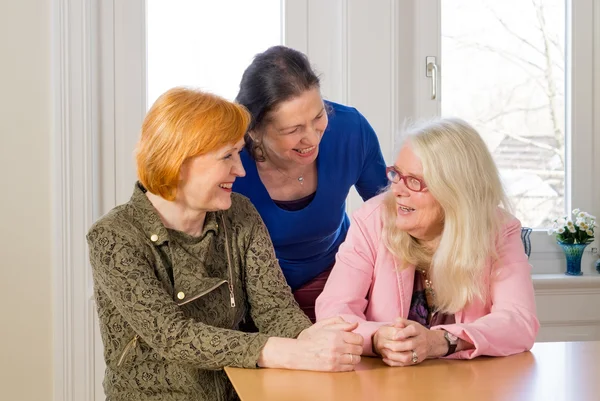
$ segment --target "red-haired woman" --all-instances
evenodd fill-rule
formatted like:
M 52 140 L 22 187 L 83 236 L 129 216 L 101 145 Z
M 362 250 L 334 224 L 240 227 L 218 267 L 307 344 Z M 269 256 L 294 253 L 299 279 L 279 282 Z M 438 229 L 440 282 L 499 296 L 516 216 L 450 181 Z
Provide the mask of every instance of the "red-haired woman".
M 312 326 L 295 301 L 278 265 L 268 233 L 259 215 L 247 198 L 230 192 L 236 178 L 246 175 L 239 157 L 250 117 L 244 107 L 196 90 L 175 88 L 162 95 L 151 108 L 144 121 L 136 155 L 139 181 L 129 202 L 114 209 L 95 223 L 87 235 L 106 364 L 104 387 L 109 400 L 226 400 L 235 398 L 235 393 L 221 368 L 228 366 L 252 368 L 261 367 L 341 371 L 352 370 L 361 358 L 362 336 L 351 332 L 357 326 L 336 318 Z M 248 311 L 260 332 L 244 333 L 238 329 Z

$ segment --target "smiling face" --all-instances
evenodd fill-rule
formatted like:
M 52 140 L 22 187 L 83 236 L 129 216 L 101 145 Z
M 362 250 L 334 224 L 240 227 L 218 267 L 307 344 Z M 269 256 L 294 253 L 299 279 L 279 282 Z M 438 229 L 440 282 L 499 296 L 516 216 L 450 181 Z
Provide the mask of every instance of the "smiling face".
M 185 208 L 197 211 L 208 211 L 227 210 L 231 205 L 231 199 L 232 185 L 236 178 L 246 176 L 240 157 L 244 143 L 242 139 L 237 144 L 227 145 L 212 152 L 190 158 L 183 163 L 180 172 L 180 179 L 177 190 L 176 201 L 182 203 Z
M 254 139 L 262 142 L 266 158 L 271 160 L 280 165 L 290 164 L 309 165 L 315 161 L 318 155 L 320 141 L 328 123 L 328 118 L 318 86 L 304 92 L 300 95 L 289 100 L 282 102 L 276 109 L 269 113 L 268 120 L 258 135 L 253 134 Z
M 398 181 L 400 182 L 391 184 L 391 190 L 395 198 L 397 207 L 397 219 L 396 224 L 399 229 L 408 233 L 415 238 L 424 241 L 430 241 L 435 239 L 441 235 L 443 228 L 443 210 L 440 204 L 426 188 L 421 192 L 412 191 L 407 188 L 403 180 Z M 395 163 L 396 168 L 403 176 L 411 176 L 423 180 L 423 167 L 420 159 L 416 156 L 411 147 L 408 141 L 402 146 Z

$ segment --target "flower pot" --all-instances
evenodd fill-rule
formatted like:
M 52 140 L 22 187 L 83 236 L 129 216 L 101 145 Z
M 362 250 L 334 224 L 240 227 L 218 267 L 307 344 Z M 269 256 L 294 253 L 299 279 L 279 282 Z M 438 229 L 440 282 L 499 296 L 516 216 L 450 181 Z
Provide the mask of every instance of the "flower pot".
M 583 253 L 585 249 L 589 244 L 569 244 L 558 242 L 565 254 L 567 267 L 565 274 L 573 276 L 578 276 L 583 274 L 581 270 L 581 261 Z

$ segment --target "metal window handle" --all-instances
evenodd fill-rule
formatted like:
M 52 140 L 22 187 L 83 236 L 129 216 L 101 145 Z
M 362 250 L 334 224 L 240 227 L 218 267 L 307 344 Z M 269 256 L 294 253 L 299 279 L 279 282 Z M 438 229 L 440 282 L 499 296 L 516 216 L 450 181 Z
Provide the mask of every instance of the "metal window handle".
M 434 100 L 437 98 L 437 91 L 438 71 L 438 67 L 436 63 L 436 58 L 432 56 L 428 56 L 426 59 L 426 76 L 431 78 L 431 99 Z

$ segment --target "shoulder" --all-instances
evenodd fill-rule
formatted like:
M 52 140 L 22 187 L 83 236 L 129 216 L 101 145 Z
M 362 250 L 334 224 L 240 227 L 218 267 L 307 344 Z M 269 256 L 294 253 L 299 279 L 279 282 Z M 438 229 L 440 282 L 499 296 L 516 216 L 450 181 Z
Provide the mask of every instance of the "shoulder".
M 95 240 L 101 234 L 112 233 L 123 233 L 133 231 L 133 222 L 131 217 L 127 210 L 127 205 L 119 205 L 97 220 L 90 228 L 87 235 L 88 240 L 91 241 Z
M 348 125 L 352 126 L 357 127 L 361 126 L 366 119 L 356 108 L 329 101 L 325 101 L 327 109 L 330 122 L 336 125 L 342 125 L 340 126 Z
M 152 260 L 151 239 L 146 237 L 141 226 L 141 222 L 137 221 L 134 215 L 128 205 L 118 206 L 94 223 L 88 232 L 86 237 L 89 248 L 89 256 L 92 263 L 93 270 L 97 271 L 108 266 L 108 261 L 120 256 L 129 259 L 136 258 L 143 260 Z
M 364 234 L 374 238 L 379 238 L 383 227 L 382 220 L 385 209 L 385 200 L 387 192 L 384 192 L 368 200 L 357 210 L 352 215 L 352 223 L 359 225 L 361 230 Z
M 262 220 L 257 210 L 248 197 L 241 194 L 233 192 L 231 195 L 231 199 L 232 203 L 230 208 L 223 212 L 225 216 L 226 216 L 230 223 L 234 223 L 238 227 L 245 227 L 250 229 L 258 223 L 262 223 Z
M 522 225 L 519 219 L 507 211 L 499 207 L 497 210 L 497 217 L 499 222 L 498 226 L 500 227 L 500 237 L 506 237 L 512 235 L 521 233 Z
M 387 191 L 379 194 L 366 201 L 359 209 L 354 212 L 353 216 L 355 219 L 364 221 L 369 220 L 375 220 L 380 219 L 383 213 L 385 206 L 385 200 L 387 193 Z
M 249 198 L 239 193 L 231 192 L 231 207 L 225 212 L 229 215 L 234 217 L 237 215 L 244 215 L 257 213 L 256 209 L 252 203 Z

